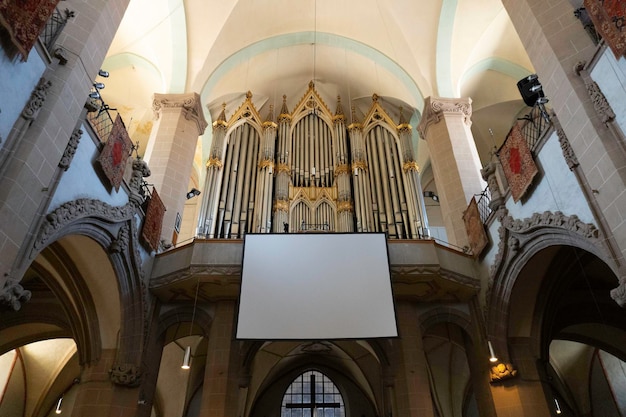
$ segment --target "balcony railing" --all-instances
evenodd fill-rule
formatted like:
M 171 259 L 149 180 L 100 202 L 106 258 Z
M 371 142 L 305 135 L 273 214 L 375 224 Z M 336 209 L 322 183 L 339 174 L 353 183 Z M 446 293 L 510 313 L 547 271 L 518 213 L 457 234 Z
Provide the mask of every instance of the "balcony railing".
M 542 137 L 547 132 L 551 125 L 545 106 L 541 105 L 535 105 L 527 115 L 519 119 L 521 122 L 521 131 L 526 141 L 531 152 L 534 152 Z
M 114 120 L 110 112 L 117 110 L 111 108 L 100 99 L 97 99 L 93 102 L 100 105 L 99 110 L 87 113 L 87 119 L 99 138 L 101 142 L 106 142 L 108 139 L 114 123 Z
M 488 186 L 479 194 L 474 195 L 477 199 L 477 205 L 481 221 L 484 224 L 486 224 L 488 219 L 492 212 L 491 208 L 489 206 L 491 199 L 491 193 Z
M 75 16 L 75 12 L 68 9 L 66 9 L 62 12 L 57 8 L 56 8 L 47 22 L 39 37 L 41 41 L 49 53 L 51 53 L 56 42 L 59 36 L 69 20 Z

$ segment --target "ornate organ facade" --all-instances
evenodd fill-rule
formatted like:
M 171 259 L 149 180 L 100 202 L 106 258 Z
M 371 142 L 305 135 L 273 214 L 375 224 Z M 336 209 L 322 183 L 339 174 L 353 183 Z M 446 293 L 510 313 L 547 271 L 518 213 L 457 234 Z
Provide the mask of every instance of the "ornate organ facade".
M 206 177 L 197 235 L 207 238 L 241 238 L 247 233 L 348 232 L 383 232 L 396 239 L 418 239 L 427 229 L 418 171 L 411 139 L 411 126 L 402 119 L 396 124 L 383 108 L 378 97 L 374 94 L 371 108 L 361 123 L 352 111 L 352 123 L 348 124 L 339 98 L 333 115 L 311 82 L 307 91 L 291 113 L 288 109 L 285 96 L 277 119 L 272 105 L 266 119 L 262 120 L 252 101 L 252 94 L 248 93 L 244 102 L 228 121 L 224 109 L 213 125 L 213 140 L 209 158 L 206 164 Z

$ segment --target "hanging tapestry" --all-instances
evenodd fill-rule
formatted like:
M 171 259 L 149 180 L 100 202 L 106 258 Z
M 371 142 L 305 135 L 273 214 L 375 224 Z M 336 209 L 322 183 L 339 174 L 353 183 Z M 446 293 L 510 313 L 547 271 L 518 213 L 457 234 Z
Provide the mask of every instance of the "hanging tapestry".
M 105 174 L 110 181 L 111 185 L 118 191 L 122 181 L 128 158 L 132 152 L 133 146 L 123 122 L 119 114 L 118 114 L 113 125 L 111 132 L 108 139 L 97 160 L 101 165 Z
M 584 5 L 597 30 L 618 59 L 626 53 L 626 2 L 622 0 L 584 0 Z
M 489 241 L 479 212 L 477 203 L 474 197 L 473 197 L 467 209 L 463 214 L 463 218 L 468 236 L 469 245 L 472 252 L 475 257 L 478 257 L 487 245 Z
M 155 188 L 153 190 L 147 206 L 144 222 L 142 228 L 142 238 L 148 245 L 152 251 L 157 251 L 159 247 L 164 216 L 166 209 Z
M 525 139 L 518 124 L 514 125 L 499 152 L 499 158 L 505 175 L 507 179 L 512 196 L 515 202 L 519 201 L 526 192 L 538 171 L 537 167 L 533 159 Z
M 22 0 L 18 1 L 10 0 L 0 0 L 0 24 L 7 30 L 12 42 L 22 56 L 25 61 L 29 53 L 60 0 Z

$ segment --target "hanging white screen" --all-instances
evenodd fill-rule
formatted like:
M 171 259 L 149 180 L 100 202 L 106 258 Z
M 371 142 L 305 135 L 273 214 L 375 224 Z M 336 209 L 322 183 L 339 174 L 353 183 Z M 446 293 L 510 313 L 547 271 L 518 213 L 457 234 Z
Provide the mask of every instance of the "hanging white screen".
M 396 337 L 397 332 L 385 235 L 381 233 L 360 233 L 356 234 L 250 234 L 245 236 L 241 289 L 236 338 L 243 339 L 282 340 L 290 339 L 309 340 Z

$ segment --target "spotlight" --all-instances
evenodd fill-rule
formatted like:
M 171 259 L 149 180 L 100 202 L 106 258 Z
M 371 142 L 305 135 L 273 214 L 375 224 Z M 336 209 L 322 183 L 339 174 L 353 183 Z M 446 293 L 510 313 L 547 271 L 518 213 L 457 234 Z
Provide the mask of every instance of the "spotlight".
M 103 89 L 105 88 L 105 84 L 100 82 L 96 82 L 98 83 L 94 83 L 93 86 L 98 90 Z
M 100 69 L 98 73 L 98 75 L 104 78 L 108 78 L 109 76 L 109 72 L 104 70 Z
M 201 194 L 201 193 L 198 189 L 194 188 L 193 188 L 186 194 L 186 198 L 189 199 L 190 199 Z
M 537 101 L 536 103 L 539 104 L 546 104 L 549 100 L 548 98 L 544 97 L 540 97 Z
M 93 99 L 100 99 L 101 97 L 98 91 L 94 91 L 89 93 L 89 97 Z
M 430 197 L 433 201 L 437 202 L 439 201 L 439 197 L 432 191 L 425 191 L 424 193 L 423 191 L 423 196 L 426 197 Z

